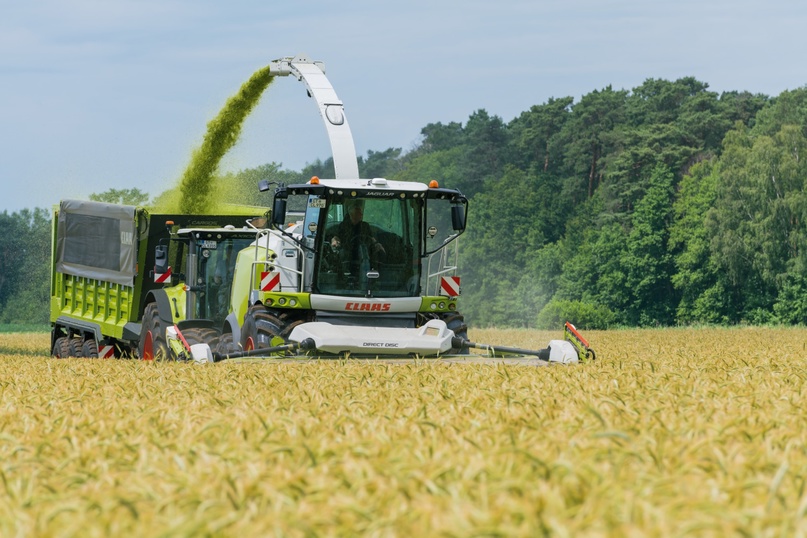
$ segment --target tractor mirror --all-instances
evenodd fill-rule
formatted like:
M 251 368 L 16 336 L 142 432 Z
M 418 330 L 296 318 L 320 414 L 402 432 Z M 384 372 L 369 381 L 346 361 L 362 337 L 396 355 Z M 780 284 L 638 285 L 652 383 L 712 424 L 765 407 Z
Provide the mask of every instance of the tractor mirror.
M 451 205 L 451 210 L 452 226 L 455 231 L 464 231 L 466 227 L 466 206 L 467 205 L 463 204 L 456 203 Z
M 155 264 L 154 269 L 155 273 L 160 274 L 167 273 L 169 265 L 168 264 L 168 245 L 157 245 L 155 248 Z

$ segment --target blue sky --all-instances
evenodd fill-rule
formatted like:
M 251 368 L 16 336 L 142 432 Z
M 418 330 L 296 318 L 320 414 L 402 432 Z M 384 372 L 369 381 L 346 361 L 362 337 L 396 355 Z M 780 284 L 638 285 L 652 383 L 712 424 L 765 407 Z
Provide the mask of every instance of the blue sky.
M 0 211 L 51 206 L 66 197 L 84 198 L 111 188 L 139 188 L 153 196 L 175 185 L 211 118 L 252 73 L 273 59 L 303 53 L 326 64 L 328 77 L 345 106 L 359 155 L 396 146 L 408 150 L 418 143 L 421 128 L 432 122 L 464 121 L 480 107 L 508 122 L 521 112 L 552 97 L 579 96 L 607 86 L 629 90 L 649 78 L 675 79 L 693 75 L 716 91 L 744 90 L 771 95 L 807 85 L 807 3 L 794 0 L 696 0 L 658 1 L 535 0 L 463 1 L 418 0 L 396 3 L 372 1 L 149 0 L 0 0 L 0 181 L 4 188 Z M 283 77 L 271 85 L 245 125 L 240 142 L 221 163 L 226 172 L 278 161 L 291 170 L 331 153 L 317 110 L 300 83 Z

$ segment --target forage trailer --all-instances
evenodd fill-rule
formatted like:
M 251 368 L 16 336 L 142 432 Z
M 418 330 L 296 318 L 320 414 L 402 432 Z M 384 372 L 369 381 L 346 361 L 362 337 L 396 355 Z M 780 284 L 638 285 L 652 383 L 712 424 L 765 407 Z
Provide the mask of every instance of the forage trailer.
M 184 347 L 169 348 L 170 335 L 183 334 L 186 340 L 216 345 L 219 330 L 228 311 L 234 255 L 255 240 L 255 228 L 248 223 L 265 219 L 257 208 L 235 207 L 229 215 L 188 215 L 152 213 L 148 209 L 131 206 L 65 199 L 53 213 L 50 322 L 52 355 L 59 357 L 119 357 L 127 355 L 149 359 L 158 354 L 173 359 Z

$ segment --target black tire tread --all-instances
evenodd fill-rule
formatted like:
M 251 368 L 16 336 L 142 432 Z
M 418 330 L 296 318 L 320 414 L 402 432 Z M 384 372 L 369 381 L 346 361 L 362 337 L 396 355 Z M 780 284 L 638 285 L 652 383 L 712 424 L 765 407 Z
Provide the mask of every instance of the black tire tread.
M 56 339 L 52 351 L 52 356 L 59 359 L 68 358 L 69 356 L 69 338 L 65 336 L 61 336 Z
M 147 332 L 151 330 L 154 352 L 154 360 L 176 360 L 176 358 L 169 348 L 165 339 L 165 331 L 163 327 L 163 323 L 159 315 L 157 304 L 153 302 L 145 306 L 143 317 L 140 340 L 138 348 L 140 358 L 144 358 L 144 346 Z
M 261 304 L 254 304 L 247 312 L 242 330 L 241 341 L 241 348 L 246 349 L 247 343 L 250 337 L 252 338 L 256 349 L 272 347 L 272 339 L 279 337 L 283 339 L 285 343 L 289 342 L 288 338 L 294 328 L 305 321 L 297 315 L 285 312 L 277 314 Z
M 84 340 L 81 347 L 81 356 L 88 358 L 98 358 L 99 355 L 98 350 L 98 346 L 96 341 L 94 337 L 91 337 Z

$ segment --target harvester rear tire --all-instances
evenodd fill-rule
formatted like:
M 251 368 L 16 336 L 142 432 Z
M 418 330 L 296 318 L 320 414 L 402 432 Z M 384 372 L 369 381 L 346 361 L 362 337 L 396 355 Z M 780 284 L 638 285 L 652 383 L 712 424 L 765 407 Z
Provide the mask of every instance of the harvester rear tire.
M 176 360 L 176 358 L 167 345 L 163 322 L 159 316 L 158 308 L 156 303 L 149 303 L 144 310 L 140 339 L 138 348 L 140 358 L 144 360 Z
M 57 359 L 68 358 L 69 356 L 69 341 L 68 337 L 63 336 L 56 339 L 52 351 L 52 356 Z

